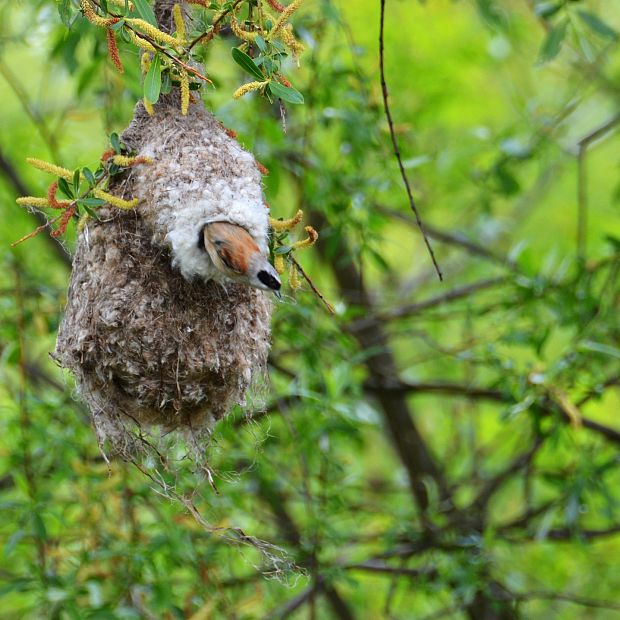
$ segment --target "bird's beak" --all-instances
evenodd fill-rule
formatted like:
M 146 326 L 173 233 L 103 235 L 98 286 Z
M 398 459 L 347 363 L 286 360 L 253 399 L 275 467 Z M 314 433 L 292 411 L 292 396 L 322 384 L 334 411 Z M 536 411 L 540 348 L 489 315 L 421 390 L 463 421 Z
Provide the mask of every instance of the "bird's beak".
M 280 300 L 282 299 L 282 295 L 280 291 L 278 290 L 274 290 L 274 293 L 276 297 Z

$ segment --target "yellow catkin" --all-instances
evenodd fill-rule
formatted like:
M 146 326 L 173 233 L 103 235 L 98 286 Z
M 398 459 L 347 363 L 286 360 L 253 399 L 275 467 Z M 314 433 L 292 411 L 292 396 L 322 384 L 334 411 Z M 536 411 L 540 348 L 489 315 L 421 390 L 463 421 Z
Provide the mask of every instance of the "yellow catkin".
M 285 270 L 285 263 L 284 256 L 281 254 L 276 254 L 274 257 L 274 267 L 276 270 L 278 274 L 282 274 Z
M 283 27 L 284 25 L 292 15 L 300 6 L 304 0 L 293 0 L 284 10 L 274 24 L 269 34 L 269 38 L 276 36 Z
M 155 53 L 157 50 L 151 43 L 144 39 L 140 37 L 132 30 L 126 29 L 126 33 L 127 32 L 132 43 L 141 49 L 147 52 Z
M 146 52 L 142 54 L 141 59 L 141 71 L 144 75 L 145 74 L 147 73 L 152 61 L 151 62 L 151 57 L 149 53 Z
M 89 214 L 86 213 L 80 217 L 77 224 L 77 228 L 78 232 L 82 231 L 86 225 L 89 219 L 91 219 Z
M 306 226 L 305 229 L 306 233 L 308 233 L 308 237 L 303 240 L 295 242 L 292 246 L 293 249 L 303 249 L 312 246 L 316 242 L 318 238 L 318 234 L 316 230 L 310 226 Z
M 179 41 L 170 35 L 163 32 L 146 21 L 139 18 L 128 18 L 124 21 L 132 26 L 136 27 L 155 40 L 159 42 L 170 46 L 174 48 L 182 47 Z
M 293 262 L 290 267 L 289 274 L 289 284 L 292 290 L 297 290 L 301 287 L 301 283 L 296 265 Z
M 150 116 L 154 116 L 155 112 L 153 105 L 146 99 L 144 98 L 143 100 L 143 104 L 145 109 Z
M 181 112 L 183 116 L 187 115 L 189 107 L 190 100 L 190 96 L 189 79 L 187 71 L 182 67 L 179 69 L 180 77 L 181 105 Z
M 176 37 L 180 44 L 184 45 L 186 42 L 186 30 L 185 23 L 182 10 L 180 4 L 175 4 L 173 8 L 173 17 L 175 25 L 176 31 Z
M 148 157 L 142 156 L 134 157 L 130 157 L 122 155 L 115 155 L 112 162 L 119 166 L 123 167 L 127 167 L 135 164 L 137 159 L 141 163 L 148 164 L 152 163 L 152 159 Z
M 113 23 L 119 19 L 111 18 L 104 18 L 98 15 L 93 5 L 91 0 L 81 0 L 80 5 L 85 17 L 92 23 L 97 26 L 104 27 L 109 27 Z
M 269 220 L 270 225 L 273 230 L 279 232 L 285 231 L 289 231 L 300 223 L 303 217 L 303 210 L 298 210 L 294 217 L 286 220 L 277 220 L 270 217 Z
M 268 84 L 268 81 L 256 81 L 247 83 L 242 86 L 236 90 L 233 94 L 233 98 L 237 99 L 241 97 L 249 92 L 257 90 Z
M 125 7 L 125 0 L 108 0 L 108 4 L 111 5 L 124 9 Z M 129 10 L 132 11 L 134 10 L 134 6 L 132 2 L 129 2 L 128 5 Z
M 58 177 L 61 177 L 70 182 L 73 180 L 73 172 L 67 169 L 36 158 L 27 158 L 25 162 L 38 169 Z
M 122 199 L 102 190 L 94 189 L 93 193 L 96 197 L 106 201 L 111 205 L 120 209 L 128 210 L 133 209 L 138 205 L 139 199 L 136 198 L 129 201 Z
M 257 33 L 244 30 L 239 23 L 234 15 L 232 14 L 230 24 L 231 29 L 236 36 L 241 39 L 248 42 L 252 42 L 256 39 Z
M 50 206 L 49 202 L 47 198 L 27 196 L 23 197 L 16 198 L 16 203 L 20 206 L 28 206 L 40 208 L 48 207 Z
M 292 32 L 292 27 L 289 25 L 281 29 L 279 33 L 279 36 L 284 43 L 291 51 L 294 57 L 297 58 L 304 51 L 304 47 L 294 36 Z

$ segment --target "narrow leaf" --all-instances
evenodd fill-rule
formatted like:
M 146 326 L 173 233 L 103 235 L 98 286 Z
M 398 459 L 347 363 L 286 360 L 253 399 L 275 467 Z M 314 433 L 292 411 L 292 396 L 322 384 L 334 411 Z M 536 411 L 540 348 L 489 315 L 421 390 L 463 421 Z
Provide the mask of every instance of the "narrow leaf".
M 66 179 L 59 177 L 58 180 L 58 188 L 66 197 L 70 199 L 74 198 L 74 194 L 72 189 Z
M 596 15 L 590 12 L 583 10 L 579 10 L 578 14 L 581 19 L 592 31 L 601 36 L 613 40 L 618 40 L 618 33 L 613 28 L 603 21 Z
M 74 171 L 73 178 L 73 186 L 76 197 L 79 193 L 80 181 L 80 171 L 81 170 L 77 169 Z
M 115 153 L 120 154 L 121 152 L 120 142 L 118 134 L 114 132 L 110 136 L 110 142 L 112 147 L 115 152 Z
M 150 5 L 147 0 L 133 0 L 133 3 L 137 12 L 140 16 L 143 19 L 152 25 L 158 27 L 157 21 L 154 13 Z
M 156 103 L 159 98 L 161 90 L 161 62 L 160 57 L 157 53 L 153 59 L 144 81 L 144 96 L 147 101 L 152 104 Z
M 565 19 L 556 25 L 548 32 L 547 36 L 540 49 L 538 62 L 542 64 L 555 58 L 559 53 L 566 35 L 568 24 L 568 20 Z
M 92 188 L 96 183 L 95 177 L 93 173 L 89 168 L 85 167 L 82 169 L 82 173 L 84 177 Z
M 262 82 L 265 78 L 265 77 L 251 57 L 244 52 L 237 48 L 232 48 L 232 56 L 234 61 L 250 74 Z
M 288 87 L 276 82 L 270 82 L 269 88 L 274 96 L 293 104 L 304 104 L 304 97 L 300 92 L 290 87 Z

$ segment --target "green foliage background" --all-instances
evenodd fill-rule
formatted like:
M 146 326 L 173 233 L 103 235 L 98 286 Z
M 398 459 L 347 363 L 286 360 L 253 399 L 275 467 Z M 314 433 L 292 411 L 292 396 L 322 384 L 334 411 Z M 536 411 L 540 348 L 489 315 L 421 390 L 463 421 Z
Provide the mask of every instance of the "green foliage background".
M 446 278 L 438 283 L 407 204 L 383 115 L 378 70 L 379 1 L 307 1 L 292 22 L 306 48 L 299 70 L 291 62 L 285 75 L 305 97 L 305 106 L 288 106 L 287 133 L 283 133 L 277 107 L 251 95 L 234 102 L 230 95 L 246 78 L 230 59 L 231 36 L 210 44 L 205 65 L 217 88 L 204 91 L 205 103 L 270 170 L 264 188 L 274 216 L 288 217 L 301 207 L 322 236 L 319 247 L 299 259 L 338 312 L 333 318 L 305 288 L 276 307 L 267 405 L 249 423 L 241 410 L 217 426 L 209 455 L 219 495 L 187 461 L 179 461 L 175 490 L 190 495 L 211 526 L 235 528 L 284 548 L 287 558 L 274 566 L 253 550 L 206 531 L 184 509 L 133 466 L 103 461 L 84 408 L 72 397 L 72 383 L 49 361 L 68 283 L 68 268 L 44 234 L 12 250 L 8 245 L 35 227 L 34 217 L 14 205 L 20 181 L 31 194 L 44 195 L 48 178 L 23 164 L 28 155 L 70 166 L 95 166 L 111 131 L 122 131 L 141 92 L 138 54 L 128 46 L 120 49 L 127 73 L 120 77 L 107 58 L 104 35 L 80 17 L 67 32 L 52 0 L 0 3 L 0 194 L 2 265 L 0 284 L 0 618 L 426 618 L 620 618 L 619 406 L 620 340 L 618 273 L 620 266 L 619 164 L 620 6 L 617 0 L 572 2 L 480 1 L 388 2 L 386 17 L 386 72 L 402 155 Z M 405 467 L 394 446 L 393 411 L 386 401 L 403 400 L 441 476 Z M 578 252 L 578 141 L 609 123 L 607 130 L 584 151 L 581 205 L 588 218 Z M 572 402 L 586 419 L 580 428 L 567 423 Z M 426 512 L 411 489 L 422 483 L 430 500 Z M 398 369 L 382 366 L 386 350 Z

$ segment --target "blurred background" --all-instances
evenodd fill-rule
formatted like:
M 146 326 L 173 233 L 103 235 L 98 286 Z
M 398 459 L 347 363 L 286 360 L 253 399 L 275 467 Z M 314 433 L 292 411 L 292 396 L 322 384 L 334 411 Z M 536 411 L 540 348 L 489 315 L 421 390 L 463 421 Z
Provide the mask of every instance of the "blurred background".
M 45 195 L 49 177 L 25 165 L 25 157 L 39 157 L 67 167 L 96 166 L 110 133 L 124 129 L 142 92 L 136 48 L 121 43 L 122 77 L 108 59 L 104 32 L 88 23 L 70 1 L 0 2 L 0 405 L 0 618 L 337 618 L 608 619 L 620 617 L 620 417 L 620 337 L 618 271 L 620 267 L 620 5 L 617 1 L 437 0 L 430 2 L 388 0 L 385 16 L 385 71 L 401 157 L 445 277 L 439 283 L 408 205 L 385 120 L 379 77 L 379 0 L 307 1 L 291 20 L 305 48 L 299 64 L 287 60 L 285 75 L 306 98 L 303 106 L 287 105 L 286 134 L 277 107 L 252 94 L 234 102 L 230 94 L 246 80 L 229 51 L 239 42 L 225 30 L 204 52 L 205 67 L 215 86 L 201 93 L 207 106 L 269 170 L 264 189 L 274 217 L 291 217 L 299 207 L 321 235 L 316 247 L 298 256 L 306 271 L 337 311 L 332 317 L 307 285 L 276 306 L 266 403 L 249 419 L 241 409 L 217 425 L 208 454 L 218 494 L 179 449 L 174 492 L 191 497 L 205 519 L 215 527 L 234 527 L 282 548 L 271 560 L 202 528 L 179 501 L 130 464 L 103 461 L 85 408 L 74 398 L 72 382 L 50 359 L 68 285 L 74 226 L 61 246 L 45 232 L 12 249 L 9 245 L 42 223 L 14 202 L 17 195 Z M 193 29 L 209 23 L 214 11 L 197 9 Z

